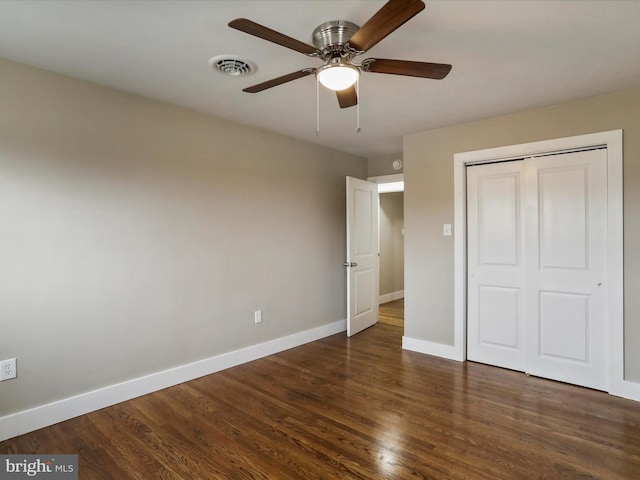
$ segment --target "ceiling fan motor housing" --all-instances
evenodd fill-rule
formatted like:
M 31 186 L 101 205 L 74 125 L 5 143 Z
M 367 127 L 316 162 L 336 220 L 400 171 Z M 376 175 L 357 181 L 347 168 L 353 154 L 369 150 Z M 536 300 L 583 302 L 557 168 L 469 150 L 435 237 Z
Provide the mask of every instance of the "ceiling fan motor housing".
M 351 37 L 355 33 L 359 30 L 359 26 L 351 22 L 340 20 L 334 20 L 322 24 L 315 28 L 312 34 L 312 39 L 314 46 L 323 52 L 326 58 L 330 58 L 336 56 L 342 56 L 343 52 L 343 47 Z

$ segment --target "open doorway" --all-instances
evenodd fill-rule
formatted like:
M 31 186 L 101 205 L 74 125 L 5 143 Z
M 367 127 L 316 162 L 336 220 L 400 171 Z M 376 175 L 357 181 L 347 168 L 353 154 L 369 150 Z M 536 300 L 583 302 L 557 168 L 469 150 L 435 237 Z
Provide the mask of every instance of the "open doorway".
M 404 328 L 404 180 L 403 175 L 390 175 L 381 177 L 370 178 L 369 180 L 378 183 L 379 198 L 379 322 Z
M 379 262 L 379 322 L 404 327 L 404 207 L 404 192 L 379 193 L 379 249 L 380 253 Z

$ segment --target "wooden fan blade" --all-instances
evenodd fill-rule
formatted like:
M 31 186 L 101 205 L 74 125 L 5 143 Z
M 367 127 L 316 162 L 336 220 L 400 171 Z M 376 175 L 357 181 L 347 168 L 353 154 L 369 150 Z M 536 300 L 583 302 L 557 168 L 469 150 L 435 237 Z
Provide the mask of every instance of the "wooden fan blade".
M 250 87 L 243 89 L 244 92 L 251 93 L 257 93 L 270 88 L 304 77 L 315 73 L 315 68 L 307 68 L 302 70 L 278 77 L 262 83 L 254 85 Z
M 245 18 L 240 18 L 230 21 L 228 26 L 235 29 L 277 44 L 310 56 L 319 56 L 323 53 L 312 46 L 259 24 Z
M 444 79 L 453 67 L 447 64 L 398 60 L 369 58 L 363 61 L 361 67 L 363 71 L 368 72 L 380 73 L 410 76 L 434 79 Z
M 340 108 L 348 108 L 357 105 L 358 101 L 356 89 L 354 85 L 346 89 L 337 91 L 336 93 Z
M 389 0 L 386 4 L 363 25 L 349 40 L 347 44 L 352 48 L 358 51 L 363 52 L 367 51 L 426 7 L 422 0 Z

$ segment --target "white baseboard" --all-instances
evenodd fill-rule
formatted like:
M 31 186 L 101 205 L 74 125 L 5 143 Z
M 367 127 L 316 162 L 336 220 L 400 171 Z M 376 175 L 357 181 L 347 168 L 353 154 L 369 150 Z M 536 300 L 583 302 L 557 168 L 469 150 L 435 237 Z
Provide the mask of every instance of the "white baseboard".
M 623 380 L 619 382 L 614 382 L 610 387 L 610 394 L 616 396 L 640 402 L 640 383 L 631 382 L 630 381 Z
M 400 291 L 393 292 L 386 294 L 380 295 L 379 298 L 379 304 L 381 304 L 404 298 L 404 290 L 400 290 Z
M 323 338 L 346 330 L 346 319 L 329 324 L 262 343 L 224 354 L 183 365 L 64 399 L 5 416 L 0 418 L 0 441 L 5 440 L 63 421 L 140 396 L 261 358 Z
M 414 338 L 403 336 L 402 341 L 402 348 L 408 350 L 458 361 L 465 361 L 460 356 L 458 349 L 454 346 L 431 342 Z

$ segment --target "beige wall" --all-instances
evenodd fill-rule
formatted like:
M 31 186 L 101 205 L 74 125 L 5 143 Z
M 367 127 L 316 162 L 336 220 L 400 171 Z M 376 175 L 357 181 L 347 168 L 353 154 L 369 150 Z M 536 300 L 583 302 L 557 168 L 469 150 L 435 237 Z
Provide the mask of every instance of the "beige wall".
M 408 135 L 404 137 L 405 203 L 405 336 L 448 345 L 453 345 L 454 315 L 453 269 L 454 265 L 453 237 L 442 237 L 442 224 L 453 223 L 453 157 L 456 153 L 617 129 L 624 129 L 624 210 L 625 376 L 627 380 L 640 381 L 640 301 L 640 250 L 636 247 L 640 242 L 640 88 L 632 90 L 465 124 Z
M 396 192 L 392 193 L 383 193 L 379 195 L 380 207 L 379 221 L 380 225 L 379 235 L 380 239 L 380 259 L 379 276 L 380 282 L 379 291 L 380 295 L 390 294 L 404 290 L 404 241 L 402 231 L 404 227 L 403 200 L 403 192 Z
M 366 178 L 365 159 L 201 115 L 193 112 L 0 59 L 0 215 L 2 230 L 0 241 L 0 359 L 18 357 L 18 379 L 0 383 L 0 416 L 208 357 L 346 319 L 344 270 L 345 232 L 345 175 Z M 264 310 L 264 323 L 254 326 L 254 310 Z
M 393 165 L 392 166 L 394 159 L 403 159 L 402 153 L 395 153 L 393 154 L 388 154 L 376 156 L 372 156 L 368 158 L 367 171 L 367 176 L 369 177 L 389 175 L 402 174 L 404 169 L 394 170 Z

